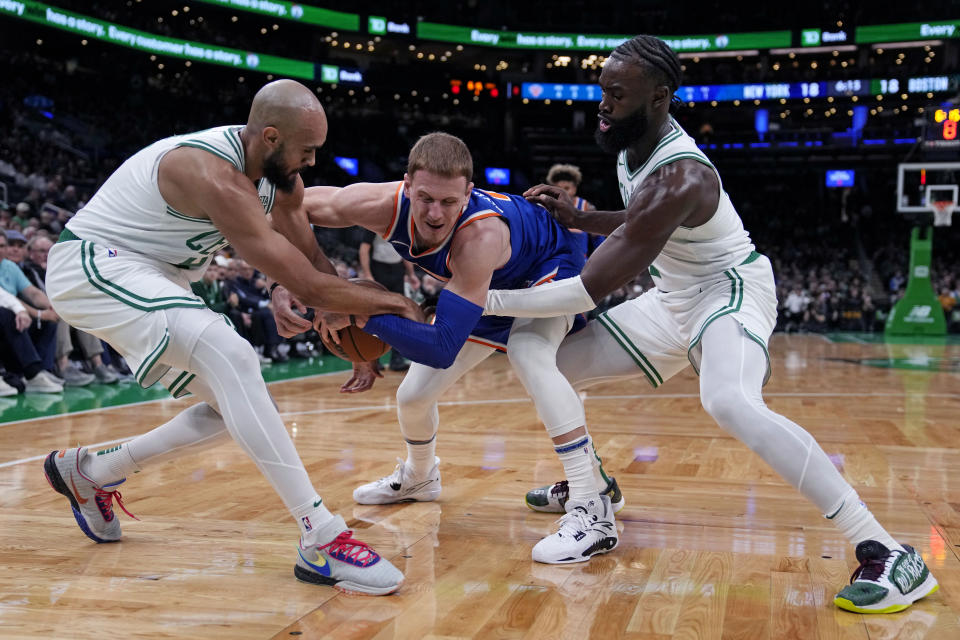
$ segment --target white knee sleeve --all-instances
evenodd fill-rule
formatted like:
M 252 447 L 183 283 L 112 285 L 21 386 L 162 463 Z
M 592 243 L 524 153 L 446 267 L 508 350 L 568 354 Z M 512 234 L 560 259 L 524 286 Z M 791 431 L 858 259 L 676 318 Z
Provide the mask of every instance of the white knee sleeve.
M 492 348 L 468 341 L 461 349 L 452 365 L 446 369 L 436 369 L 417 363 L 412 363 L 397 392 L 398 418 L 403 436 L 409 442 L 414 444 L 428 442 L 434 438 L 437 432 L 439 421 L 437 403 L 442 395 L 463 375 L 494 352 Z
M 514 369 L 534 403 L 540 418 L 552 438 L 563 435 L 585 424 L 585 414 L 581 399 L 570 383 L 560 372 L 557 366 L 557 349 L 569 329 L 570 317 L 536 319 L 515 319 L 508 343 L 508 356 Z

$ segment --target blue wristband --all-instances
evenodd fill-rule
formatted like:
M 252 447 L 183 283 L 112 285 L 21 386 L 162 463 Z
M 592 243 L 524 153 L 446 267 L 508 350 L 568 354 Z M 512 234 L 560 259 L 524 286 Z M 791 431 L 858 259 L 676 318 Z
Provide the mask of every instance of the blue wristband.
M 446 368 L 452 365 L 471 332 L 481 317 L 483 308 L 448 290 L 443 290 L 438 299 L 434 324 L 430 325 L 415 322 L 393 315 L 372 316 L 365 325 L 364 330 L 381 338 L 408 359 L 435 368 Z

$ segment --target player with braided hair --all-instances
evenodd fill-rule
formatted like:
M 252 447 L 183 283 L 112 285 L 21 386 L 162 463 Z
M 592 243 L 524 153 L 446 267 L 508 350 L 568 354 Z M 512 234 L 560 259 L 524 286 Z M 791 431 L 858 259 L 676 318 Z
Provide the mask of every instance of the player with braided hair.
M 800 426 L 766 407 L 761 391 L 771 372 L 767 344 L 775 324 L 777 303 L 771 261 L 756 251 L 713 165 L 669 113 L 680 78 L 679 59 L 665 43 L 651 36 L 637 36 L 616 48 L 604 66 L 599 82 L 602 91 L 595 137 L 602 150 L 617 154 L 617 173 L 624 211 L 580 211 L 561 188 L 540 184 L 524 195 L 548 208 L 565 225 L 609 236 L 588 260 L 580 276 L 527 291 L 489 291 L 485 313 L 526 318 L 585 312 L 648 267 L 656 287 L 603 313 L 579 333 L 567 337 L 557 353 L 557 366 L 576 388 L 625 377 L 638 377 L 657 387 L 691 363 L 699 375 L 702 405 L 720 426 L 745 443 L 818 508 L 855 546 L 859 566 L 851 582 L 833 600 L 840 608 L 863 613 L 897 612 L 937 590 L 938 584 L 915 549 L 896 541 L 877 521 L 810 434 Z M 540 496 L 547 487 L 530 492 Z

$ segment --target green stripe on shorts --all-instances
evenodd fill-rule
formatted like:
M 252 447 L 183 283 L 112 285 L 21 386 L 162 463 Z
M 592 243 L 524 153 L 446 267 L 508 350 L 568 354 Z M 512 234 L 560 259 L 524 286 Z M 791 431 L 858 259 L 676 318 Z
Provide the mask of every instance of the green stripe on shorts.
M 646 357 L 645 357 L 637 346 L 633 344 L 619 326 L 605 313 L 598 315 L 598 319 L 601 324 L 630 356 L 645 375 L 652 386 L 656 388 L 663 383 L 663 379 Z

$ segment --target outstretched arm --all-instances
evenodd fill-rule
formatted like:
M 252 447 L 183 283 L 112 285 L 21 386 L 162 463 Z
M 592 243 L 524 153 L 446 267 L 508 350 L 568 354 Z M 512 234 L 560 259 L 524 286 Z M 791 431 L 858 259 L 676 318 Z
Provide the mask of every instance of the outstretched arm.
M 317 271 L 306 257 L 282 235 L 271 228 L 267 222 L 252 182 L 228 163 L 198 149 L 181 148 L 169 152 L 160 163 L 159 182 L 161 193 L 170 205 L 198 213 L 210 219 L 232 245 L 255 267 L 275 280 L 282 283 L 304 304 L 329 311 L 367 315 L 379 313 L 395 313 L 418 317 L 420 310 L 403 296 L 358 286 L 338 277 Z
M 577 313 L 591 309 L 602 299 L 628 282 L 651 264 L 678 226 L 698 226 L 708 221 L 716 209 L 719 196 L 719 183 L 712 169 L 694 160 L 681 160 L 663 167 L 643 181 L 624 212 L 624 222 L 614 230 L 589 258 L 580 277 L 543 285 L 532 290 L 489 292 L 486 307 L 487 314 L 521 317 L 545 317 Z M 580 212 L 601 215 L 607 212 Z
M 389 316 L 374 316 L 365 325 L 366 330 L 377 335 L 391 345 L 407 358 L 435 368 L 445 368 L 451 365 L 481 316 L 485 299 L 494 270 L 504 264 L 510 255 L 509 231 L 505 225 L 494 217 L 474 223 L 457 233 L 451 251 L 451 267 L 453 278 L 439 296 L 434 324 L 430 325 L 415 323 Z

